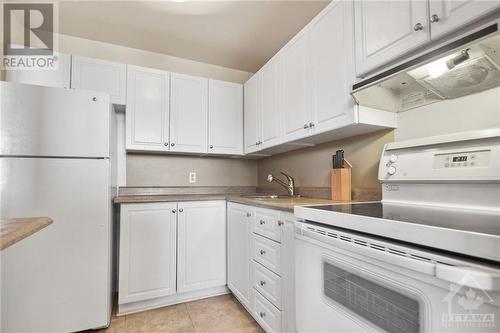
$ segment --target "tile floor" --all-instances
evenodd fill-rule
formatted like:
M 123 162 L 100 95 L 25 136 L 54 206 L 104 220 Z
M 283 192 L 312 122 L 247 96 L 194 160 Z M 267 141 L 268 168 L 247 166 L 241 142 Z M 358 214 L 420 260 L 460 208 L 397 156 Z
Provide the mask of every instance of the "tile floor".
M 113 316 L 109 328 L 92 332 L 115 333 L 160 333 L 264 333 L 260 327 L 251 316 L 237 300 L 231 294 L 205 299 L 156 309 L 119 317 Z

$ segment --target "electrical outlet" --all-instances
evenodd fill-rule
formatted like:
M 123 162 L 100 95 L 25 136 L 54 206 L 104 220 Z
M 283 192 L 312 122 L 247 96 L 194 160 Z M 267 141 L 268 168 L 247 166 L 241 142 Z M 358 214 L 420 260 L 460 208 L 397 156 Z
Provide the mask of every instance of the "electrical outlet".
M 189 183 L 196 183 L 196 172 L 190 172 L 189 175 Z

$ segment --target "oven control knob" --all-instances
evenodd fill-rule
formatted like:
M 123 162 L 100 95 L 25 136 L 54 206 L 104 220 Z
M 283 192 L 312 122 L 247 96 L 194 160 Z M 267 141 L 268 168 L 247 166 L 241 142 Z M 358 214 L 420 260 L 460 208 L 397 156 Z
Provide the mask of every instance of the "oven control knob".
M 395 166 L 390 166 L 389 168 L 388 166 L 387 173 L 387 174 L 392 175 L 394 175 L 395 174 L 397 170 Z
M 389 160 L 391 163 L 395 163 L 396 162 L 398 158 L 397 155 L 392 154 L 389 158 Z

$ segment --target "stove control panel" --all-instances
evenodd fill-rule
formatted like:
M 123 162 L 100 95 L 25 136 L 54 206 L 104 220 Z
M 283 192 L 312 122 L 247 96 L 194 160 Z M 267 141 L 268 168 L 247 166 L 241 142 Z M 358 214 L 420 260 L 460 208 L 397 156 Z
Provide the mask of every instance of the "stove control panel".
M 476 151 L 462 152 L 450 154 L 435 154 L 433 167 L 436 169 L 442 168 L 446 169 L 447 168 L 469 168 L 488 167 L 490 160 L 491 150 L 485 150 L 481 151 Z

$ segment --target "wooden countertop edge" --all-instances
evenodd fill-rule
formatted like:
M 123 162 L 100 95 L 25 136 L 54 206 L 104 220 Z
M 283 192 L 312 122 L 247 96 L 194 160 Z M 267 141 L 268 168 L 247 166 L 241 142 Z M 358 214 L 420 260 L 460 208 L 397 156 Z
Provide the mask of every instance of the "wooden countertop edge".
M 48 217 L 32 217 L 30 218 L 16 218 L 5 220 L 0 221 L 0 250 L 3 250 L 20 241 L 30 236 L 51 224 L 54 221 Z

